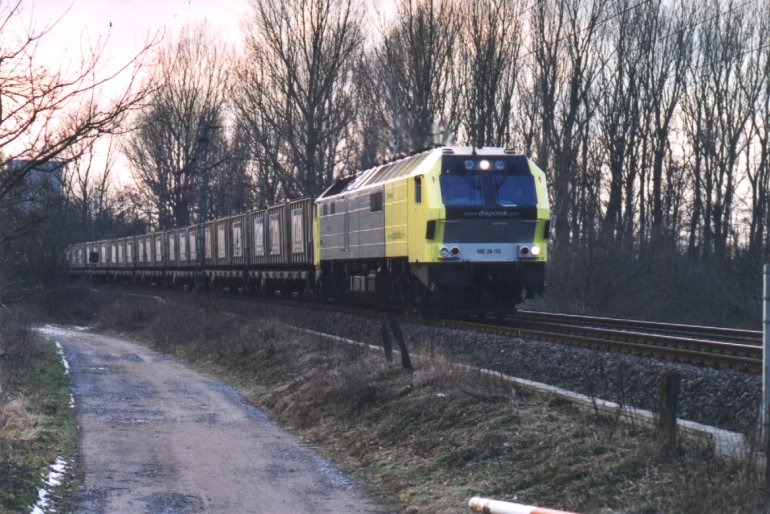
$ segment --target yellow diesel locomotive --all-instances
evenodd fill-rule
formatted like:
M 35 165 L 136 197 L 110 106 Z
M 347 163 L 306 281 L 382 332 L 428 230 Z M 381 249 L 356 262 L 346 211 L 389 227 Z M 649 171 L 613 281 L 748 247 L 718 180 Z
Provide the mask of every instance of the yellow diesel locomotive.
M 315 201 L 315 265 L 322 296 L 335 296 L 368 294 L 385 303 L 412 306 L 423 310 L 430 307 L 452 309 L 464 308 L 481 309 L 510 307 L 544 289 L 550 213 L 544 173 L 529 158 L 498 148 L 445 147 L 421 153 L 340 179 Z

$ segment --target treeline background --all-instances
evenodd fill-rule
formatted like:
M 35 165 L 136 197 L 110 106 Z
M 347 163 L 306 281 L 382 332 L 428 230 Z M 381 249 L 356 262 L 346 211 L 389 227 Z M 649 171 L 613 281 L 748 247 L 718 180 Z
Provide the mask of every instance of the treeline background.
M 251 0 L 251 15 L 242 22 L 243 46 L 234 51 L 205 25 L 191 27 L 154 49 L 148 91 L 140 109 L 128 118 L 127 133 L 113 137 L 107 166 L 97 162 L 86 148 L 67 168 L 63 214 L 55 219 L 62 242 L 129 235 L 151 227 L 163 228 L 194 223 L 198 208 L 197 195 L 204 167 L 209 175 L 208 217 L 221 216 L 321 192 L 335 177 L 440 144 L 508 147 L 531 156 L 548 175 L 553 221 L 547 296 L 526 306 L 674 321 L 757 327 L 760 319 L 762 263 L 770 261 L 770 3 L 766 0 L 477 0 L 396 0 L 393 12 L 375 13 L 366 2 L 350 0 Z M 136 184 L 117 189 L 110 181 L 118 154 L 130 167 Z

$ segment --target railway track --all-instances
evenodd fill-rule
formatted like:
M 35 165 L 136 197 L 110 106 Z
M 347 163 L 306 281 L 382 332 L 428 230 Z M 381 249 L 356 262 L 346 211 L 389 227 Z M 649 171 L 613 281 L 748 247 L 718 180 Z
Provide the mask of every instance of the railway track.
M 727 328 L 664 323 L 528 311 L 520 311 L 502 320 L 480 319 L 474 321 L 447 319 L 424 318 L 401 314 L 393 316 L 403 322 L 416 323 L 530 339 L 580 346 L 598 350 L 628 353 L 639 356 L 656 358 L 704 366 L 725 368 L 755 373 L 762 372 L 762 332 Z M 365 309 L 325 305 L 324 309 L 342 310 L 352 315 L 371 317 L 381 317 L 383 312 Z
M 479 331 L 514 337 L 575 345 L 605 351 L 623 352 L 643 356 L 712 367 L 728 368 L 754 373 L 762 372 L 762 332 L 756 331 L 629 320 L 525 311 L 516 314 L 500 321 L 479 320 L 475 321 L 436 320 L 431 322 L 445 327 Z
M 451 319 L 427 318 L 404 314 L 392 314 L 398 321 L 494 334 L 510 337 L 574 345 L 604 351 L 622 352 L 640 356 L 662 359 L 704 366 L 726 368 L 755 373 L 760 372 L 762 367 L 762 332 L 756 331 L 652 322 L 528 311 L 521 311 L 502 320 L 479 318 L 472 321 Z M 331 312 L 341 312 L 367 318 L 379 318 L 384 315 L 382 311 L 369 309 L 274 298 L 263 298 L 262 301 Z M 245 297 L 227 295 L 231 298 L 245 299 Z
M 762 346 L 762 332 L 742 329 L 665 323 L 635 320 L 564 314 L 532 311 L 520 311 L 508 321 L 517 322 L 547 322 L 580 326 L 589 326 L 652 333 L 664 335 L 680 336 L 726 342 L 739 343 Z

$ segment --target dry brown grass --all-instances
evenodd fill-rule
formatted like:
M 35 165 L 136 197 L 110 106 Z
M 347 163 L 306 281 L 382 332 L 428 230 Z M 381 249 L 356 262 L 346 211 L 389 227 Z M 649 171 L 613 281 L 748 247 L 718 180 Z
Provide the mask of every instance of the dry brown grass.
M 0 512 L 25 512 L 35 503 L 42 478 L 49 466 L 58 456 L 73 462 L 76 450 L 77 434 L 73 413 L 69 406 L 69 377 L 65 374 L 61 359 L 53 344 L 44 341 L 32 331 L 29 309 L 3 310 L 0 319 Z M 60 513 L 66 511 L 67 496 L 71 491 L 72 483 L 67 481 L 51 497 Z
M 0 310 L 0 409 L 11 400 L 10 395 L 16 388 L 19 381 L 27 372 L 28 368 L 40 350 L 39 345 L 32 333 L 30 319 L 21 308 L 11 310 Z
M 0 409 L 0 424 L 2 428 L 4 438 L 25 442 L 33 441 L 38 437 L 41 431 L 41 422 L 44 421 L 42 416 L 30 413 L 27 408 L 24 398 L 16 398 L 4 404 Z

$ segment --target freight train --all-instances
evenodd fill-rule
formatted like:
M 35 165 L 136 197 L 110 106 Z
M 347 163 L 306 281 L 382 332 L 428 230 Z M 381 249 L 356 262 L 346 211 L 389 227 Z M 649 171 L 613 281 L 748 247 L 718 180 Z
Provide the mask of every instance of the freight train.
M 545 174 L 527 157 L 501 148 L 440 147 L 339 178 L 317 198 L 305 198 L 246 213 L 207 221 L 201 234 L 197 225 L 114 239 L 77 243 L 66 249 L 69 273 L 94 279 L 139 282 L 188 287 L 196 283 L 207 286 L 263 294 L 302 294 L 324 301 L 367 302 L 421 312 L 436 310 L 505 311 L 544 290 L 550 220 Z

